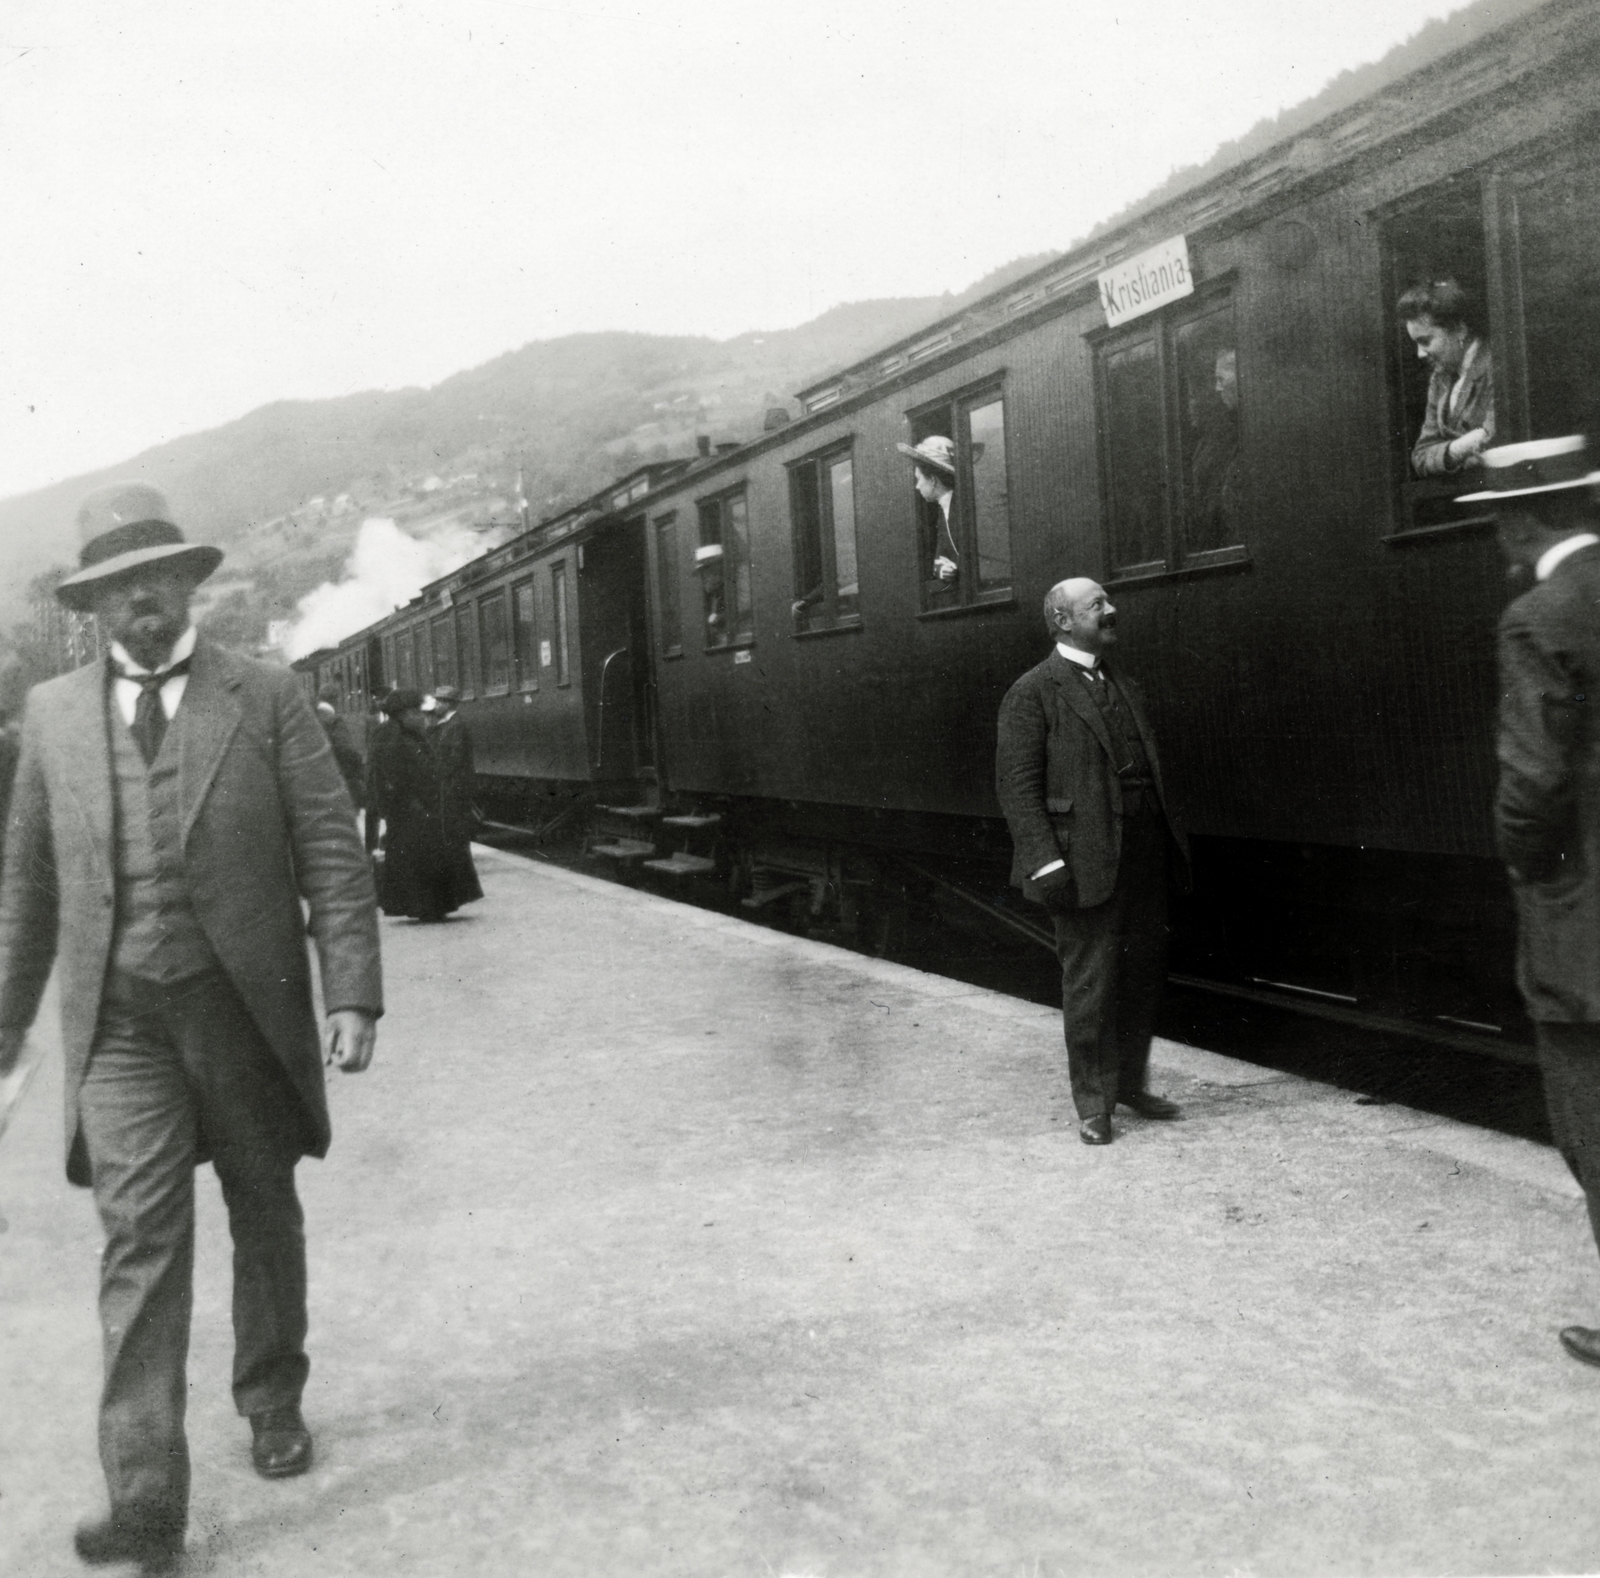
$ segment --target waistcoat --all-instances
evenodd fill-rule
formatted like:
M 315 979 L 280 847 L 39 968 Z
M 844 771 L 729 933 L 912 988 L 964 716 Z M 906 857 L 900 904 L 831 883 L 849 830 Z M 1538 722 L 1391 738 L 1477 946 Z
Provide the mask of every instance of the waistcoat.
M 1153 779 L 1149 757 L 1137 727 L 1114 681 L 1102 671 L 1100 679 L 1087 679 L 1086 685 L 1102 715 L 1114 743 L 1121 746 L 1117 764 L 1119 777 L 1136 779 Z
M 169 725 L 155 759 L 148 769 L 107 685 L 107 709 L 115 798 L 115 902 L 111 968 L 161 984 L 185 980 L 217 965 L 188 897 L 183 870 L 178 764 L 177 728 Z

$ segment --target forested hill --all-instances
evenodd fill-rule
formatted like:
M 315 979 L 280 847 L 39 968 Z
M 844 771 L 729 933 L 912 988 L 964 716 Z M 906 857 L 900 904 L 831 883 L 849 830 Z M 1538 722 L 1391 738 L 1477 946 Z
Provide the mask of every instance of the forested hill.
M 363 393 L 335 399 L 275 403 L 216 429 L 174 440 L 112 467 L 0 502 L 0 624 L 17 619 L 31 578 L 76 558 L 74 513 L 86 491 L 106 480 L 141 476 L 164 488 L 191 535 L 229 548 L 231 565 L 253 584 L 237 591 L 255 610 L 252 625 L 291 614 L 296 599 L 339 568 L 361 516 L 453 481 L 490 504 L 511 497 L 519 465 L 535 519 L 595 491 L 637 463 L 691 453 L 698 433 L 720 440 L 751 437 L 769 406 L 790 404 L 791 392 L 1048 261 L 1042 256 L 1019 259 L 956 296 L 888 299 L 842 305 L 799 327 L 726 339 L 597 332 L 532 343 L 429 388 Z

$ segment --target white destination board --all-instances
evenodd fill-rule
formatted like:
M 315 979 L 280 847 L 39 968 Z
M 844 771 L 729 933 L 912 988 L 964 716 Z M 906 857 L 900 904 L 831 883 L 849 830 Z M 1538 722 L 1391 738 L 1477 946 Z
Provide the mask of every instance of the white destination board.
M 1194 285 L 1184 236 L 1178 234 L 1098 275 L 1099 291 L 1108 326 L 1115 327 L 1193 293 Z

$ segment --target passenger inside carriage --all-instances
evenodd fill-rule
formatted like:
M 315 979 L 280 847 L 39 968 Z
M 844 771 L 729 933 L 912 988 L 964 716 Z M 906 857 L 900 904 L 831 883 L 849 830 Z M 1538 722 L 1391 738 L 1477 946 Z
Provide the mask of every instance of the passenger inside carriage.
M 897 449 L 913 461 L 915 490 L 925 506 L 933 506 L 925 513 L 933 526 L 932 539 L 924 571 L 926 586 L 925 602 L 937 607 L 954 595 L 960 570 L 960 556 L 954 540 L 951 517 L 956 477 L 955 443 L 947 435 L 931 435 L 915 445 L 897 444 Z
M 1191 551 L 1224 547 L 1240 541 L 1239 516 L 1240 473 L 1239 404 L 1236 348 L 1229 344 L 1217 350 L 1211 365 L 1210 389 L 1201 397 L 1191 400 L 1185 431 L 1187 498 L 1187 538 Z
M 1412 470 L 1420 477 L 1449 475 L 1481 465 L 1480 454 L 1493 443 L 1495 428 L 1492 356 L 1475 298 L 1452 277 L 1411 286 L 1399 299 L 1398 310 L 1407 334 L 1430 369 L 1425 419 L 1411 453 Z

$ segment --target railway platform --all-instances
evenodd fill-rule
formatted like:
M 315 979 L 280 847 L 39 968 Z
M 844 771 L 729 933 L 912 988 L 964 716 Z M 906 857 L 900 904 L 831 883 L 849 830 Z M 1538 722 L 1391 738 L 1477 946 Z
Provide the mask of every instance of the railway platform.
M 1184 1104 L 1181 1123 L 1146 1123 L 1123 1112 L 1109 1149 L 1078 1143 L 1053 1011 L 486 849 L 477 851 L 487 898 L 444 927 L 384 922 L 389 1009 L 369 1073 L 332 1079 L 334 1151 L 300 1170 L 311 1248 L 314 1470 L 294 1482 L 259 1481 L 229 1399 L 228 1248 L 216 1185 L 203 1178 L 189 1422 L 196 1477 L 187 1571 L 232 1576 L 823 1578 L 1149 1574 L 1495 1574 L 1600 1572 L 1600 1376 L 1562 1354 L 1557 1328 L 1600 1321 L 1600 1271 L 1578 1193 L 1553 1152 L 1191 1048 L 1158 1043 L 1153 1085 Z M 103 1495 L 95 1454 L 97 1229 L 90 1200 L 61 1176 L 58 1060 L 52 1056 L 0 1151 L 0 1573 L 42 1578 L 79 1572 L 69 1534 Z

